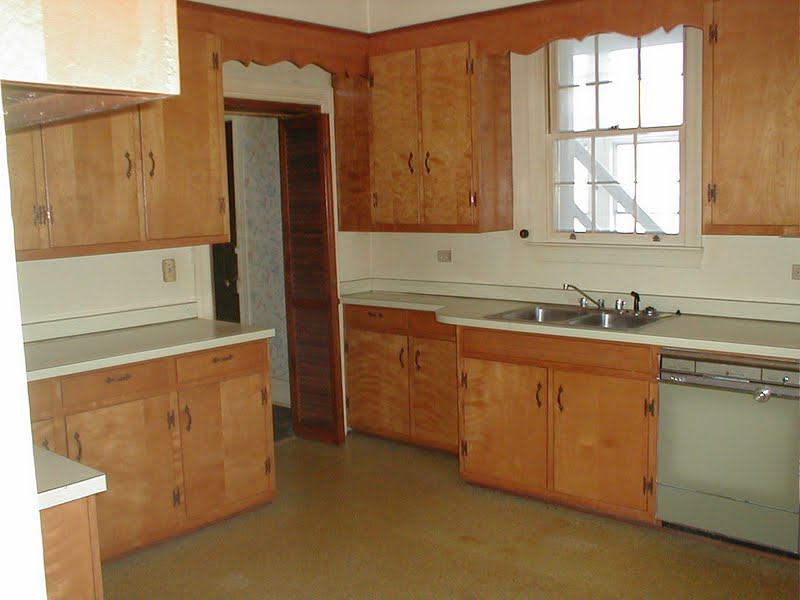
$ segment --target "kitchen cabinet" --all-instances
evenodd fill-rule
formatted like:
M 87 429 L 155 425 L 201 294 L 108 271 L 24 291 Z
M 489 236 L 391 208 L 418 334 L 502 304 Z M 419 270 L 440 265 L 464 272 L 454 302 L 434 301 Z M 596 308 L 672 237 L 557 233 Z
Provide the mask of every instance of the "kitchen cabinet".
M 269 500 L 275 492 L 275 479 L 267 343 L 263 341 L 224 346 L 217 349 L 134 363 L 29 383 L 34 440 L 53 439 L 50 449 L 106 473 L 108 490 L 96 498 L 101 557 L 107 559 L 200 526 Z
M 221 65 L 219 59 L 220 46 L 218 37 L 205 32 L 179 29 L 181 77 L 181 95 L 141 106 L 144 181 L 147 204 L 147 240 L 165 240 L 185 238 L 208 238 L 204 243 L 228 242 L 227 189 Z
M 463 232 L 511 229 L 511 202 L 510 64 L 508 57 L 475 56 L 469 42 L 455 43 L 370 57 L 371 112 L 370 149 L 372 160 L 372 217 L 374 229 L 396 231 L 446 231 Z
M 655 417 L 657 412 L 656 349 L 646 346 L 468 328 L 459 329 L 461 380 L 458 394 L 461 424 L 460 472 L 469 481 L 647 522 L 654 521 Z
M 6 139 L 8 168 L 10 185 L 12 216 L 14 224 L 15 248 L 22 250 L 40 249 L 48 247 L 48 234 L 45 218 L 47 209 L 43 170 L 43 160 L 40 130 L 37 128 L 7 135 Z
M 477 476 L 518 491 L 537 491 L 545 488 L 547 480 L 547 416 L 548 412 L 547 393 L 547 370 L 541 367 L 470 358 L 464 359 L 463 372 L 469 375 L 462 396 L 462 446 L 460 468 L 463 477 Z
M 44 566 L 48 600 L 103 600 L 103 589 L 98 540 L 98 532 L 95 503 L 95 496 L 92 495 L 45 509 L 40 512 Z
M 68 415 L 65 419 L 70 458 L 106 473 L 108 490 L 97 498 L 97 509 L 101 555 L 104 559 L 164 537 L 177 528 L 183 509 L 180 499 L 180 456 L 177 445 L 177 432 L 169 417 L 176 408 L 169 393 Z
M 800 172 L 796 166 L 800 152 L 800 79 L 796 58 L 800 52 L 800 24 L 797 4 L 780 0 L 753 2 L 746 0 L 708 0 L 705 6 L 707 34 L 704 55 L 704 178 L 708 195 L 704 210 L 704 234 L 800 235 Z
M 457 371 L 454 327 L 435 322 L 434 313 L 349 305 L 345 309 L 346 387 L 349 425 L 356 430 L 453 452 L 457 449 Z
M 187 516 L 191 520 L 211 520 L 252 499 L 261 497 L 274 489 L 275 478 L 272 450 L 271 401 L 265 371 L 267 360 L 266 347 L 261 344 L 235 350 L 224 349 L 178 359 L 180 374 L 182 361 L 196 361 L 200 357 L 212 365 L 228 360 L 238 373 L 219 380 L 209 382 L 206 376 L 194 381 L 207 381 L 196 386 L 191 379 L 189 385 L 178 392 L 180 429 Z

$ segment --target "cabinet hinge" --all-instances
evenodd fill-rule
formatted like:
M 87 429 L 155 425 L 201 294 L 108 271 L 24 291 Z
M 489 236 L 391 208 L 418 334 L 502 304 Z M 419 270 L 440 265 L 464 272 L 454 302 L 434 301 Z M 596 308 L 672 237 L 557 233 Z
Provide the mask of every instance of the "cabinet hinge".
M 475 207 L 477 204 L 477 193 L 475 192 L 471 192 L 469 200 L 469 203 L 471 207 Z
M 49 206 L 43 206 L 43 224 L 49 223 L 51 224 L 54 222 L 53 211 L 52 207 L 48 205 Z
M 466 61 L 466 73 L 469 74 L 473 74 L 474 72 L 474 60 L 471 58 L 467 58 Z
M 643 476 L 643 481 L 642 494 L 644 495 L 648 494 L 652 495 L 654 490 L 654 481 L 652 477 L 648 480 L 646 476 Z
M 708 202 L 716 202 L 717 197 L 717 193 L 716 184 L 708 184 L 707 189 L 707 198 Z
M 345 398 L 345 405 L 348 409 L 350 406 L 350 399 L 348 395 L 346 395 Z
M 34 204 L 33 207 L 33 225 L 38 226 L 44 224 L 43 219 L 43 206 L 38 204 Z
M 173 409 L 167 412 L 167 425 L 169 430 L 170 430 L 175 426 L 176 418 L 175 410 Z
M 644 398 L 644 415 L 647 416 L 648 414 L 654 416 L 655 414 L 655 400 L 648 402 L 648 398 Z
M 215 52 L 212 53 L 212 65 L 215 70 L 219 70 L 219 53 L 215 51 Z
M 719 38 L 718 33 L 718 28 L 717 24 L 710 24 L 708 32 L 709 43 L 717 43 Z
M 218 209 L 220 214 L 224 214 L 225 212 L 225 198 L 223 197 L 219 197 L 218 205 Z
M 271 458 L 267 458 L 265 461 L 265 475 L 270 475 L 272 467 L 272 462 Z
M 349 351 L 349 345 L 348 340 L 345 340 L 344 343 L 344 351 L 346 355 Z
M 175 488 L 173 491 L 172 495 L 173 507 L 178 507 L 181 503 L 181 493 L 179 488 Z
M 468 376 L 466 372 L 462 372 L 461 380 L 461 384 L 463 388 L 467 388 L 468 384 Z
M 461 455 L 463 456 L 467 456 L 468 454 L 468 444 L 466 440 L 462 440 L 461 445 Z
M 373 207 L 377 207 L 378 205 L 378 196 L 377 192 L 374 192 L 372 195 L 372 205 Z
M 267 403 L 267 391 L 265 387 L 262 387 L 261 392 L 261 405 L 265 406 Z
M 374 73 L 372 72 L 370 72 L 367 78 L 370 87 L 374 87 Z

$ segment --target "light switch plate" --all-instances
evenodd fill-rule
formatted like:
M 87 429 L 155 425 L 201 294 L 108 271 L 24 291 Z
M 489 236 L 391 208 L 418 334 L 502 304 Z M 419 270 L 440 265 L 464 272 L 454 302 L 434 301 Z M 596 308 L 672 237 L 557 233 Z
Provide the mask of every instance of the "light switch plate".
M 795 280 L 800 280 L 800 264 L 793 264 L 792 267 L 792 279 Z
M 170 258 L 162 260 L 162 271 L 163 281 L 167 283 L 176 281 L 176 264 L 175 259 Z
M 448 263 L 452 262 L 452 250 L 437 250 L 437 261 L 441 263 Z

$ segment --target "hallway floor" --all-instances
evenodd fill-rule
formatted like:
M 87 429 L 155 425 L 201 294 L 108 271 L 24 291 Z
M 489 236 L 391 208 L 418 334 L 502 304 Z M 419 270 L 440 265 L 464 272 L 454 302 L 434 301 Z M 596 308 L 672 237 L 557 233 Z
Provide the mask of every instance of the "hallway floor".
M 354 434 L 342 449 L 291 437 L 276 444 L 278 494 L 271 505 L 103 565 L 106 600 L 348 599 L 594 599 L 797 599 L 800 591 L 798 561 L 623 523 L 467 484 L 459 480 L 456 457 Z

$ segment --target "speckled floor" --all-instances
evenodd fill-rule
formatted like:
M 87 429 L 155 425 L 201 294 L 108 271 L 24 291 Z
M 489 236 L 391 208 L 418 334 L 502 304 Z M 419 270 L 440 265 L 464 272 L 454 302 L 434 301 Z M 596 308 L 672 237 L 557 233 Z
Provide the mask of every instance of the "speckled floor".
M 457 599 L 461 600 L 554 599 L 799 599 L 800 587 L 797 561 L 632 525 L 469 485 L 458 478 L 456 457 L 352 434 L 343 449 L 293 438 L 276 443 L 278 494 L 271 505 L 103 565 L 106 600 L 207 599 Z

